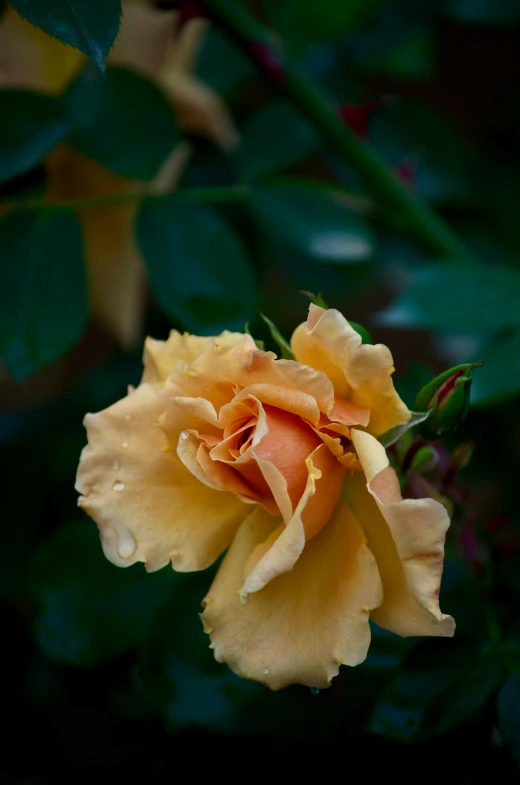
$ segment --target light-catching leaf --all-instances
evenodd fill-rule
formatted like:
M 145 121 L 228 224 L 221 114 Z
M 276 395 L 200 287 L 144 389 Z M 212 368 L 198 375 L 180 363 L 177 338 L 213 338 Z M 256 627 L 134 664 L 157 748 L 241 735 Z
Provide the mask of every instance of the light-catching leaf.
M 375 251 L 375 240 L 366 220 L 349 206 L 344 196 L 333 190 L 294 181 L 289 183 L 252 188 L 249 203 L 253 213 L 263 231 L 279 244 L 296 250 L 315 262 L 338 266 L 369 261 Z
M 224 219 L 217 213 L 199 205 L 187 202 L 176 196 L 167 196 L 142 202 L 137 223 L 137 237 L 147 265 L 151 286 L 159 304 L 166 314 L 190 331 L 211 334 L 226 329 L 240 329 L 255 314 L 256 284 L 252 266 L 241 240 Z
M 471 332 L 494 333 L 503 328 L 520 326 L 520 271 L 503 266 L 474 264 L 470 267 L 440 264 L 417 271 L 415 281 L 410 288 L 377 317 L 379 323 L 394 327 L 413 327 L 467 333 Z
M 10 0 L 11 4 L 22 17 L 51 36 L 82 51 L 94 61 L 98 67 L 104 70 L 104 61 L 118 33 L 121 14 L 121 0 L 36 0 Z
M 427 412 L 411 412 L 411 417 L 408 423 L 404 425 L 394 427 L 377 438 L 386 449 L 396 443 L 407 431 L 425 421 L 430 416 L 431 411 Z
M 484 365 L 483 369 L 473 378 L 473 384 L 471 392 L 471 406 L 474 407 L 495 405 L 507 399 L 520 395 L 520 332 L 517 331 L 504 337 L 496 337 L 486 346 L 482 354 Z
M 158 86 L 136 72 L 123 68 L 108 68 L 105 75 L 88 65 L 67 92 L 66 100 L 70 122 L 72 127 L 71 142 L 76 149 L 115 172 L 126 177 L 147 180 L 151 179 L 171 152 L 179 139 L 179 135 L 173 111 L 167 99 Z
M 10 213 L 0 218 L 0 255 L 4 262 L 0 266 L 0 353 L 12 374 L 18 379 L 22 379 L 63 355 L 80 337 L 87 319 L 87 288 L 85 272 L 81 228 L 74 214 L 66 210 L 44 211 L 29 210 Z

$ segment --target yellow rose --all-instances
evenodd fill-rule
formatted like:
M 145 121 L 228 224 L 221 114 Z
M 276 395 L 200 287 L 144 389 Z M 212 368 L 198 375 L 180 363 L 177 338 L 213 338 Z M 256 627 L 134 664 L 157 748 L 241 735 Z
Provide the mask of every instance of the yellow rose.
M 311 306 L 307 322 L 297 328 L 291 340 L 296 361 L 277 359 L 274 353 L 258 350 L 251 336 L 226 332 L 214 339 L 172 333 L 166 342 L 146 340 L 143 379 L 138 387 L 107 410 L 85 418 L 89 441 L 81 457 L 77 485 L 80 506 L 97 521 L 106 557 L 121 567 L 143 560 L 148 570 L 158 570 L 171 561 L 175 570 L 190 571 L 207 568 L 229 546 L 229 550 L 203 603 L 202 619 L 218 661 L 226 662 L 236 673 L 278 689 L 293 683 L 326 688 L 341 664 L 356 665 L 365 660 L 370 640 L 369 618 L 400 635 L 453 635 L 454 620 L 440 612 L 438 599 L 448 518 L 445 508 L 433 499 L 402 500 L 398 480 L 376 436 L 409 420 L 410 413 L 393 388 L 391 354 L 384 345 L 366 345 L 338 311 Z

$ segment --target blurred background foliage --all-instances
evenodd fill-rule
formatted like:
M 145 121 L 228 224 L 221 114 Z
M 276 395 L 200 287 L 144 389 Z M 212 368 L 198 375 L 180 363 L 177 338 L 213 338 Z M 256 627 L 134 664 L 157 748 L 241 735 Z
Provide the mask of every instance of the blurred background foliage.
M 2 650 L 6 723 L 0 781 L 34 785 L 146 778 L 151 783 L 187 775 L 195 752 L 237 773 L 267 752 L 270 775 L 315 776 L 326 782 L 398 770 L 402 783 L 434 775 L 448 782 L 517 782 L 520 757 L 520 523 L 515 503 L 520 437 L 520 223 L 518 219 L 520 159 L 520 4 L 515 0 L 209 0 L 202 2 L 123 0 L 121 25 L 119 0 L 13 0 L 0 6 L 0 379 L 3 533 L 0 594 L 7 632 Z M 393 349 L 397 387 L 409 406 L 430 377 L 457 363 L 484 359 L 485 367 L 475 370 L 469 417 L 440 444 L 428 435 L 404 438 L 391 449 L 406 494 L 439 497 L 453 513 L 441 599 L 443 610 L 458 619 L 453 641 L 401 639 L 374 626 L 371 650 L 363 666 L 343 670 L 326 693 L 295 687 L 273 694 L 215 663 L 196 614 L 212 575 L 146 574 L 141 566 L 118 570 L 103 558 L 95 526 L 76 509 L 74 475 L 84 439 L 82 415 L 108 406 L 139 380 L 142 337 L 165 338 L 171 327 L 206 334 L 245 326 L 274 349 L 261 310 L 287 335 L 306 315 L 302 289 L 315 291 Z

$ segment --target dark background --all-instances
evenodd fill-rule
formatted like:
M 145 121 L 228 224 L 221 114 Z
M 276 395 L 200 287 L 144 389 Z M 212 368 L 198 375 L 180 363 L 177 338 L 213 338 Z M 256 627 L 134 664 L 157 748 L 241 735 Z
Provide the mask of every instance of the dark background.
M 186 132 L 193 149 L 180 189 L 248 188 L 246 198 L 205 205 L 242 247 L 238 254 L 218 235 L 209 249 L 194 249 L 175 233 L 180 219 L 169 197 L 142 205 L 139 241 L 149 280 L 139 339 L 126 348 L 90 313 L 78 328 L 39 306 L 51 292 L 39 287 L 31 320 L 14 335 L 5 315 L 22 294 L 14 271 L 36 257 L 77 315 L 72 267 L 54 270 L 60 259 L 74 264 L 74 242 L 62 248 L 58 230 L 38 254 L 26 246 L 34 204 L 53 204 L 48 185 L 48 144 L 35 156 L 34 141 L 47 121 L 29 95 L 25 116 L 6 85 L 0 92 L 4 130 L 0 131 L 0 251 L 4 317 L 0 316 L 0 346 L 5 367 L 0 386 L 0 444 L 3 536 L 0 551 L 0 595 L 4 625 L 2 657 L 4 723 L 0 781 L 25 785 L 128 781 L 167 782 L 182 778 L 303 778 L 337 782 L 385 776 L 403 782 L 439 780 L 458 783 L 517 782 L 520 756 L 520 524 L 517 511 L 520 369 L 519 199 L 520 145 L 520 3 L 509 0 L 326 2 L 265 0 L 251 11 L 276 32 L 309 79 L 327 88 L 352 127 L 416 195 L 438 212 L 476 255 L 470 265 L 442 258 L 374 198 L 353 165 L 339 159 L 329 140 L 293 107 L 290 91 L 274 89 L 216 25 L 206 37 L 197 61 L 197 76 L 222 95 L 241 137 L 236 149 L 224 152 L 200 133 Z M 213 660 L 196 614 L 211 574 L 176 576 L 168 568 L 149 576 L 139 565 L 123 571 L 104 561 L 95 526 L 76 508 L 75 471 L 84 441 L 83 415 L 112 404 L 140 379 L 143 335 L 165 338 L 172 327 L 203 333 L 249 325 L 255 337 L 271 341 L 258 313 L 264 311 L 287 336 L 305 316 L 308 302 L 299 290 L 321 291 L 327 303 L 368 328 L 374 341 L 389 344 L 396 361 L 396 386 L 409 406 L 427 379 L 455 364 L 484 358 L 485 368 L 475 370 L 471 410 L 463 424 L 440 441 L 425 441 L 441 459 L 434 469 L 406 468 L 405 492 L 441 494 L 453 510 L 441 599 L 442 610 L 457 617 L 454 641 L 400 639 L 375 627 L 368 661 L 355 669 L 343 668 L 329 690 L 317 693 L 295 686 L 275 694 L 238 678 Z M 67 142 L 118 175 L 146 182 L 147 155 L 158 142 L 138 134 L 130 122 L 116 127 L 129 162 L 97 143 L 108 135 L 103 112 L 80 142 L 77 129 Z M 148 94 L 130 89 L 126 99 L 119 83 L 114 111 L 125 117 L 128 102 L 143 106 Z M 186 231 L 209 236 L 204 216 L 188 215 Z M 80 101 L 95 101 L 104 84 L 94 75 Z M 175 252 L 172 263 L 159 252 L 165 247 Z M 8 173 L 16 152 L 22 166 Z M 13 201 L 24 203 L 13 220 Z

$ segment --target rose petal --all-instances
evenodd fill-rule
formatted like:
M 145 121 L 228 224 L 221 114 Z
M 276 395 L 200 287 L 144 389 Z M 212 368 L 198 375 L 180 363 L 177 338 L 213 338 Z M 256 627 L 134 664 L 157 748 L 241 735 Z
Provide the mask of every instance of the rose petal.
M 368 426 L 370 419 L 370 409 L 364 407 L 358 406 L 351 402 L 343 399 L 335 395 L 334 405 L 328 417 L 334 421 L 338 421 L 347 425 L 360 425 L 364 427 Z
M 209 337 L 192 335 L 188 333 L 182 334 L 173 329 L 166 341 L 156 340 L 150 337 L 146 337 L 143 357 L 144 369 L 142 381 L 146 382 L 165 381 L 177 362 L 182 361 L 184 365 L 181 370 L 184 371 L 186 365 L 190 365 L 201 355 L 210 339 Z M 233 333 L 225 331 L 212 339 L 216 345 L 232 346 L 241 342 L 243 335 L 239 333 Z
M 304 423 L 299 417 L 271 406 L 264 406 L 267 427 L 267 431 L 254 447 L 254 456 L 263 461 L 268 461 L 273 464 L 283 476 L 287 484 L 287 492 L 291 501 L 293 510 L 295 510 L 305 490 L 308 478 L 308 469 L 305 462 L 321 441 L 312 428 Z
M 210 399 L 217 411 L 235 395 L 240 393 L 242 389 L 258 384 L 265 386 L 281 387 L 295 392 L 295 401 L 303 393 L 315 400 L 319 411 L 326 413 L 331 410 L 334 404 L 334 390 L 332 384 L 323 373 L 294 361 L 277 359 L 275 353 L 259 351 L 250 335 L 244 335 L 240 343 L 233 346 L 220 346 L 211 338 L 200 357 L 187 368 L 182 370 L 177 367 L 172 373 L 171 379 L 184 390 L 186 395 L 197 397 L 201 396 Z
M 391 377 L 394 369 L 392 357 L 389 350 L 381 344 L 373 345 L 362 344 L 361 338 L 340 312 L 334 309 L 326 310 L 311 304 L 307 322 L 299 326 L 292 335 L 291 345 L 297 360 L 325 373 L 334 385 L 336 395 L 370 411 L 369 432 L 377 436 L 393 427 L 409 422 L 410 412 L 395 391 Z
M 364 531 L 370 548 L 376 558 L 384 587 L 384 600 L 380 608 L 372 614 L 372 618 L 380 625 L 403 636 L 418 635 L 450 636 L 454 634 L 455 624 L 452 617 L 441 613 L 439 606 L 439 595 L 443 564 L 445 533 L 449 526 L 449 518 L 443 506 L 432 499 L 402 500 L 398 480 L 388 461 L 384 448 L 375 438 L 366 433 L 352 429 L 351 436 L 366 477 L 357 474 L 346 482 L 344 493 Z
M 307 393 L 297 389 L 271 384 L 264 384 L 256 383 L 246 387 L 237 395 L 235 400 L 240 400 L 253 397 L 263 403 L 280 409 L 298 416 L 304 420 L 308 421 L 314 425 L 318 425 L 320 418 L 320 411 L 314 397 Z
M 82 495 L 79 505 L 98 523 L 105 555 L 118 566 L 127 566 L 137 561 L 144 561 L 148 570 L 160 569 L 171 560 L 175 570 L 188 571 L 203 569 L 210 565 L 229 544 L 238 526 L 250 509 L 233 495 L 214 490 L 204 485 L 185 468 L 174 451 L 168 448 L 164 433 L 157 420 L 166 407 L 172 406 L 170 391 L 158 385 L 143 384 L 128 396 L 102 412 L 88 415 L 85 419 L 90 444 L 82 452 L 76 487 Z M 185 422 L 185 412 L 179 419 Z M 174 439 L 170 430 L 169 439 Z
M 287 526 L 279 531 L 279 537 L 260 547 L 246 567 L 247 573 L 245 581 L 240 593 L 243 602 L 250 593 L 258 591 L 276 577 L 292 569 L 303 550 L 305 543 L 317 535 L 329 520 L 340 498 L 345 471 L 324 444 L 320 444 L 305 462 L 308 475 L 305 489 Z
M 370 640 L 369 612 L 381 602 L 381 584 L 375 560 L 367 547 L 360 527 L 344 502 L 340 502 L 328 524 L 307 544 L 292 570 L 278 577 L 250 596 L 245 604 L 241 604 L 238 594 L 243 582 L 244 567 L 255 548 L 266 540 L 277 527 L 277 521 L 260 509 L 255 510 L 240 528 L 204 602 L 205 608 L 202 619 L 212 641 L 216 659 L 227 663 L 238 675 L 259 681 L 276 690 L 294 683 L 321 688 L 327 687 L 341 664 L 356 665 L 365 659 Z

